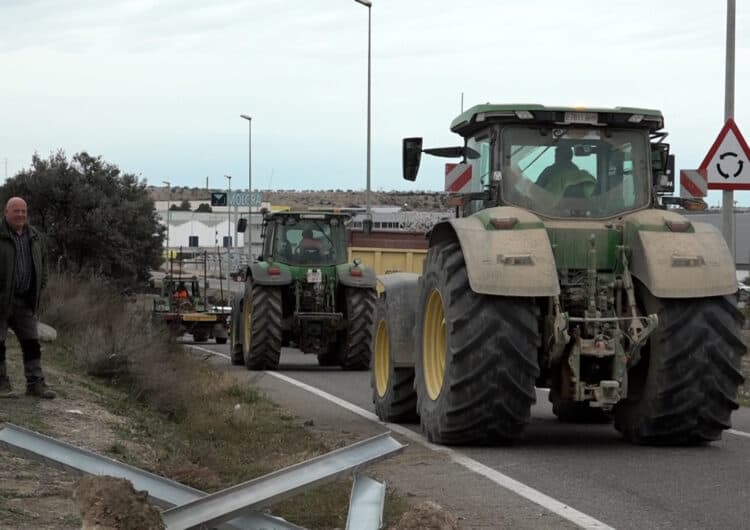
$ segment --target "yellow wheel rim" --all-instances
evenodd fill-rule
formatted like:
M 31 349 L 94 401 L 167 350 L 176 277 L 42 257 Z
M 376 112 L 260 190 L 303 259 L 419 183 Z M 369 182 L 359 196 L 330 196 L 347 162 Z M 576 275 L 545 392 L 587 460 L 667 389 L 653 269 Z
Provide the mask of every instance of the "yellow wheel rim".
M 243 305 L 242 332 L 242 336 L 243 354 L 249 354 L 251 350 L 252 329 L 251 325 L 252 311 L 252 301 L 249 296 L 245 296 Z
M 374 357 L 374 362 L 373 366 L 377 395 L 382 398 L 386 394 L 388 387 L 390 368 L 390 357 L 389 338 L 387 326 L 385 320 L 381 319 L 378 324 L 375 338 Z
M 433 288 L 429 296 L 424 316 L 423 337 L 423 349 L 422 353 L 425 384 L 428 395 L 431 400 L 436 400 L 440 393 L 443 385 L 445 373 L 446 343 L 446 325 L 443 301 L 440 292 Z

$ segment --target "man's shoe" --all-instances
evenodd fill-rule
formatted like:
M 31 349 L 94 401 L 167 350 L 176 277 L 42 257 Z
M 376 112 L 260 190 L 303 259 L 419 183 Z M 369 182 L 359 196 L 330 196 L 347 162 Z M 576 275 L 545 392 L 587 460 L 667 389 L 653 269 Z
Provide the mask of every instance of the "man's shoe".
M 44 382 L 35 382 L 27 385 L 26 394 L 32 396 L 44 399 L 53 399 L 56 397 L 56 393 L 49 388 Z
M 7 377 L 5 378 L 0 378 L 0 399 L 5 398 L 16 398 L 19 396 L 13 390 L 10 382 Z

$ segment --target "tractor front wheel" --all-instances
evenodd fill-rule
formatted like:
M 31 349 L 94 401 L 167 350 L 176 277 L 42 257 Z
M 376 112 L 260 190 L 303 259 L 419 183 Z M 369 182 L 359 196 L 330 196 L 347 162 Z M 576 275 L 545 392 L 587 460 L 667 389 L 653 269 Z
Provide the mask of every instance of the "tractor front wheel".
M 504 442 L 518 438 L 529 421 L 531 405 L 536 401 L 535 382 L 539 374 L 537 355 L 540 339 L 537 307 L 532 298 L 517 298 L 481 295 L 471 291 L 461 247 L 457 241 L 446 241 L 429 249 L 420 283 L 417 317 L 416 388 L 422 429 L 430 441 L 445 444 L 485 443 Z
M 371 367 L 372 377 L 371 381 L 373 401 L 376 413 L 381 420 L 398 423 L 407 423 L 416 422 L 418 418 L 416 411 L 416 393 L 413 387 L 414 383 L 415 372 L 413 367 L 395 367 L 391 351 L 391 344 L 386 315 L 380 303 L 378 307 Z

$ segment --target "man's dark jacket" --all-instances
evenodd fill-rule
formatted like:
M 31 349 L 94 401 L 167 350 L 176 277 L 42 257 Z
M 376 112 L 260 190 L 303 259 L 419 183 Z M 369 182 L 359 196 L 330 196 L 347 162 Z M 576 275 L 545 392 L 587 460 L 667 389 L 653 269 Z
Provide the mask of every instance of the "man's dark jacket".
M 16 246 L 7 223 L 4 219 L 0 219 L 0 318 L 7 319 L 12 308 L 15 284 Z M 29 299 L 32 305 L 32 310 L 36 313 L 39 306 L 41 291 L 46 286 L 48 277 L 46 248 L 43 235 L 30 225 L 26 225 L 29 234 L 31 245 L 31 253 L 34 269 L 33 279 Z

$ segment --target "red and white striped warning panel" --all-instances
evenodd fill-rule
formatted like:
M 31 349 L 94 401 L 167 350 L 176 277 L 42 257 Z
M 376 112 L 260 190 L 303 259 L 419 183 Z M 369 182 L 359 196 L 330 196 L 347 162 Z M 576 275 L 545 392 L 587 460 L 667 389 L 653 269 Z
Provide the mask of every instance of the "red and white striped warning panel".
M 445 163 L 445 191 L 453 193 L 465 193 L 470 191 L 471 178 L 472 174 L 472 166 L 469 164 L 463 164 Z
M 700 170 L 680 170 L 680 197 L 685 198 L 702 198 L 707 196 L 707 178 L 705 170 L 698 169 Z

